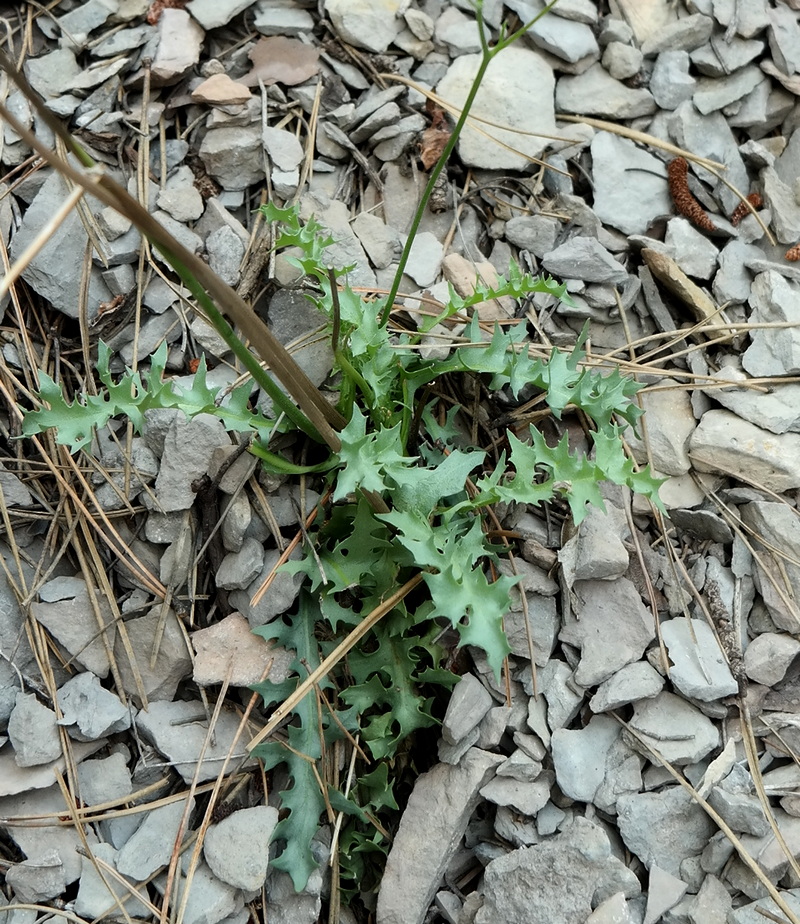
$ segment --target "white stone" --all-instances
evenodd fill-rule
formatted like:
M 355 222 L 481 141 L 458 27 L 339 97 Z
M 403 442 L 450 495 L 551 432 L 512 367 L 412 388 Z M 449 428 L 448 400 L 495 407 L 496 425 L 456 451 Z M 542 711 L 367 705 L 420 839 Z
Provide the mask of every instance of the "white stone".
M 472 115 L 518 131 L 511 131 L 479 123 L 490 139 L 467 126 L 458 143 L 458 154 L 467 165 L 491 169 L 522 170 L 530 164 L 529 158 L 538 156 L 548 143 L 545 137 L 517 133 L 524 132 L 557 135 L 554 116 L 554 79 L 552 70 L 538 53 L 517 44 L 506 49 L 491 62 L 471 110 Z M 448 102 L 460 108 L 464 103 L 481 60 L 480 55 L 463 55 L 454 61 L 437 87 L 437 93 Z M 494 142 L 494 137 L 514 150 L 510 151 Z

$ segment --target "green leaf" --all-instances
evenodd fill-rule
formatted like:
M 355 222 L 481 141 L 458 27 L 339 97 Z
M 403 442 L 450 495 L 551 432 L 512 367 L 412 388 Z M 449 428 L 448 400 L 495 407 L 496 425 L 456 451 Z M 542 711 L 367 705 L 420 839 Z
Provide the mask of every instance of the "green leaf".
M 407 469 L 413 462 L 415 457 L 407 457 L 398 452 L 400 424 L 390 428 L 380 427 L 367 435 L 366 428 L 367 420 L 355 406 L 351 420 L 341 433 L 342 447 L 338 458 L 343 467 L 338 474 L 333 500 L 341 500 L 359 488 L 380 493 L 388 489 L 387 477 L 402 480 Z

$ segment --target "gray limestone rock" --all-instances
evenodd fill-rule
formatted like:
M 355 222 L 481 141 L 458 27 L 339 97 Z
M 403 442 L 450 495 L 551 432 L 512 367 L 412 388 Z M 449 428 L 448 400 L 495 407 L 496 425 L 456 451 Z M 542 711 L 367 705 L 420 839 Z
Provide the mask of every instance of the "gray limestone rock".
M 574 607 L 577 615 L 566 622 L 559 635 L 560 640 L 581 649 L 581 659 L 575 674 L 575 681 L 582 686 L 591 686 L 601 683 L 627 664 L 638 660 L 655 635 L 652 617 L 645 608 L 633 584 L 626 577 L 613 581 L 577 581 L 573 588 L 575 599 Z
M 647 903 L 644 924 L 656 924 L 659 920 L 667 920 L 667 912 L 678 904 L 688 889 L 688 884 L 681 879 L 661 869 L 657 864 L 653 864 L 649 870 Z
M 205 863 L 201 862 L 197 865 L 189 886 L 186 874 L 191 858 L 191 850 L 183 855 L 181 865 L 184 875 L 180 880 L 175 900 L 177 905 L 184 908 L 183 918 L 184 924 L 216 924 L 223 921 L 228 921 L 232 924 L 247 924 L 238 916 L 244 904 L 242 893 L 217 878 Z M 156 888 L 163 894 L 166 884 L 166 877 L 163 873 L 155 881 Z M 281 922 L 269 909 L 266 913 L 271 921 Z M 185 907 L 181 904 L 188 887 L 188 894 L 186 898 Z
M 649 91 L 642 89 L 633 89 L 609 75 L 599 62 L 578 76 L 563 76 L 558 80 L 556 90 L 556 106 L 559 111 L 612 119 L 628 119 L 652 114 L 656 108 L 656 103 Z
M 246 0 L 194 0 L 190 9 L 193 16 L 205 30 L 218 28 L 225 25 L 239 13 L 252 4 Z
M 398 234 L 378 217 L 378 216 L 365 212 L 361 212 L 352 223 L 353 229 L 372 264 L 376 269 L 385 269 L 400 256 L 400 244 Z
M 612 41 L 605 47 L 601 62 L 608 72 L 614 79 L 621 80 L 629 79 L 638 73 L 642 65 L 644 56 L 639 49 L 627 44 Z
M 570 587 L 577 580 L 613 580 L 624 574 L 628 567 L 629 557 L 623 539 L 629 532 L 624 512 L 608 503 L 606 513 L 597 508 L 591 508 L 580 524 L 575 535 L 564 543 L 558 554 L 564 576 Z
M 633 732 L 624 731 L 624 740 L 633 748 L 648 757 L 652 748 L 659 752 L 662 757 L 676 765 L 683 765 L 696 763 L 718 746 L 720 736 L 719 729 L 693 705 L 675 694 L 663 691 L 654 698 L 640 701 L 634 705 L 634 712 L 629 724 Z
M 208 734 L 208 722 L 203 702 L 199 701 L 156 702 L 151 704 L 148 712 L 141 711 L 136 718 L 136 728 L 141 735 L 163 753 L 187 783 L 193 779 L 196 772 L 198 781 L 203 782 L 216 777 L 236 737 L 239 720 L 234 712 L 223 709 L 215 725 L 213 738 L 205 749 L 202 762 L 198 771 L 198 761 Z M 235 750 L 231 753 L 230 760 L 235 763 L 248 754 L 246 747 L 247 736 L 239 734 Z
M 264 556 L 264 564 L 260 573 L 245 591 L 233 591 L 229 597 L 230 604 L 238 609 L 247 619 L 252 629 L 267 623 L 276 617 L 288 611 L 299 593 L 303 580 L 303 574 L 291 574 L 284 570 L 279 571 L 266 592 L 257 604 L 251 604 L 252 598 L 275 567 L 281 554 L 278 550 L 269 550 Z M 291 560 L 297 560 L 300 556 L 300 552 L 292 553 Z
M 314 27 L 314 21 L 308 10 L 304 9 L 292 2 L 285 2 L 277 3 L 273 0 L 261 0 L 256 5 L 256 9 L 253 26 L 261 35 L 280 35 L 290 37 L 295 37 L 305 32 L 310 33 Z
M 740 764 L 736 764 L 724 780 L 713 788 L 707 796 L 709 802 L 735 832 L 741 832 L 758 837 L 766 836 L 771 828 L 760 801 L 754 790 L 754 784 L 748 771 Z
M 470 749 L 457 767 L 440 764 L 418 777 L 391 847 L 378 897 L 376 919 L 379 924 L 422 924 L 442 876 L 463 835 L 470 817 L 479 799 L 479 791 L 493 774 L 495 767 L 503 761 L 502 757 L 476 749 Z
M 786 75 L 791 75 L 800 70 L 800 26 L 794 12 L 787 7 L 781 5 L 774 7 L 770 7 L 767 11 L 769 22 L 767 33 L 772 60 Z
M 115 753 L 106 758 L 86 760 L 79 765 L 77 773 L 81 799 L 86 806 L 93 806 L 124 798 L 133 792 L 130 772 L 121 753 Z M 122 847 L 144 818 L 144 813 L 114 818 L 99 821 L 98 826 L 104 841 L 118 849 Z
M 73 209 L 59 226 L 49 236 L 46 242 L 30 261 L 21 277 L 57 310 L 72 318 L 77 318 L 81 301 L 80 295 L 83 266 L 81 257 L 87 247 L 88 236 L 77 210 Z M 12 262 L 21 256 L 61 207 L 70 192 L 66 182 L 56 173 L 52 173 L 46 180 L 25 213 L 21 225 L 12 238 L 9 255 Z M 111 301 L 111 293 L 104 281 L 100 267 L 91 266 L 87 307 L 89 321 L 96 316 L 100 303 Z
M 191 483 L 207 473 L 213 452 L 217 447 L 230 445 L 230 438 L 221 419 L 209 414 L 200 414 L 190 420 L 180 413 L 173 420 L 166 435 L 160 469 L 156 482 L 156 496 L 164 512 L 189 509 L 197 498 Z
M 543 256 L 542 264 L 546 270 L 557 277 L 579 279 L 589 282 L 625 284 L 628 274 L 624 268 L 595 237 L 578 236 L 572 238 Z
M 638 661 L 622 668 L 600 685 L 589 703 L 591 710 L 596 713 L 614 710 L 641 699 L 653 698 L 663 689 L 664 681 L 660 674 L 646 661 Z
M 14 751 L 15 761 L 19 767 L 31 767 L 52 762 L 61 755 L 61 744 L 55 712 L 39 702 L 35 695 L 19 692 L 16 696 L 15 706 L 8 721 L 8 736 Z
M 444 9 L 435 24 L 435 33 L 436 42 L 440 45 L 446 45 L 451 57 L 456 58 L 461 55 L 478 53 L 481 49 L 478 29 L 474 18 L 469 18 L 453 5 Z
M 800 385 L 795 383 L 774 384 L 769 393 L 758 393 L 748 387 L 732 388 L 709 388 L 706 393 L 738 416 L 777 434 L 800 430 Z M 711 374 L 713 379 L 745 384 L 750 378 L 743 372 L 735 367 L 726 367 Z
M 162 607 L 156 606 L 145 616 L 129 619 L 123 624 L 128 644 L 120 631 L 115 642 L 114 654 L 124 690 L 129 695 L 139 698 L 138 677 L 151 704 L 157 700 L 171 700 L 181 680 L 191 675 L 192 665 L 183 631 L 172 609 L 167 611 L 166 618 L 162 624 Z M 163 626 L 155 662 L 151 668 L 151 657 L 154 641 Z M 135 658 L 136 670 L 132 666 L 129 653 Z
M 725 179 L 741 190 L 749 190 L 750 180 L 739 150 L 738 142 L 722 113 L 718 111 L 705 115 L 699 112 L 690 100 L 680 104 L 667 119 L 670 133 L 678 145 L 698 155 L 722 162 L 727 168 Z M 720 203 L 725 214 L 730 214 L 739 203 L 739 199 L 722 181 L 716 181 L 713 191 L 715 199 Z M 701 173 L 703 181 L 714 182 L 714 178 L 705 173 Z
M 678 617 L 661 623 L 662 637 L 667 647 L 671 664 L 668 676 L 676 689 L 688 697 L 707 703 L 727 696 L 737 695 L 738 686 L 720 649 L 713 631 L 706 621 L 695 619 L 690 622 L 684 617 Z
M 715 78 L 703 77 L 698 80 L 692 99 L 694 106 L 704 115 L 724 108 L 742 99 L 764 81 L 763 73 L 760 68 L 753 65 L 743 68 L 728 76 Z
M 791 508 L 780 502 L 754 501 L 741 507 L 741 516 L 747 528 L 753 531 L 753 541 L 758 552 L 754 570 L 755 582 L 769 611 L 772 620 L 777 628 L 792 633 L 800 632 L 800 614 L 792 590 L 800 576 L 800 567 L 796 563 L 800 549 L 800 526 Z
M 640 893 L 639 880 L 612 853 L 611 844 L 604 830 L 587 819 L 577 817 L 566 830 L 540 844 L 515 850 L 489 863 L 484 874 L 484 903 L 475 918 L 475 924 L 552 924 L 555 920 L 562 924 L 583 924 L 594 907 L 619 892 L 630 898 Z
M 774 234 L 778 241 L 785 244 L 794 245 L 800 237 L 800 204 L 796 200 L 789 185 L 783 181 L 775 168 L 768 166 L 762 169 L 760 176 L 763 192 L 764 201 L 772 213 L 772 223 Z
M 181 827 L 181 823 L 186 807 L 186 798 L 178 798 L 165 805 L 149 809 L 144 820 L 118 853 L 116 866 L 118 871 L 136 881 L 143 881 L 169 862 Z M 195 806 L 193 797 L 190 801 L 190 812 Z
M 27 859 L 33 863 L 56 850 L 62 863 L 65 883 L 69 885 L 77 880 L 81 873 L 81 855 L 77 852 L 84 847 L 81 837 L 71 826 L 51 825 L 29 826 L 10 823 L 18 816 L 43 816 L 48 817 L 68 814 L 68 809 L 61 791 L 57 785 L 52 785 L 47 788 L 4 797 L 0 801 L 0 826 L 10 840 L 14 842 Z M 97 838 L 91 830 L 87 830 L 85 836 L 90 846 L 97 843 Z M 49 777 L 52 781 L 52 770 Z
M 689 442 L 689 454 L 695 469 L 702 472 L 720 472 L 736 476 L 740 474 L 747 480 L 768 484 L 773 491 L 781 492 L 800 487 L 800 436 L 791 432 L 777 435 L 745 421 L 727 410 L 710 410 L 703 415 Z
M 627 234 L 643 234 L 656 218 L 669 212 L 671 207 L 666 182 L 666 170 L 662 161 L 629 140 L 608 132 L 601 132 L 596 134 L 591 144 L 594 191 L 593 210 L 603 222 Z
M 760 55 L 764 48 L 764 42 L 760 40 L 749 40 L 734 36 L 722 38 L 719 34 L 713 34 L 709 43 L 691 52 L 691 61 L 700 73 L 709 77 L 723 77 L 743 67 Z
M 66 86 L 81 73 L 82 68 L 78 63 L 74 51 L 65 47 L 51 51 L 46 54 L 35 57 L 27 57 L 24 66 L 24 73 L 36 92 L 46 100 L 52 99 L 62 95 Z
M 665 389 L 645 392 L 641 398 L 642 406 L 646 412 L 647 442 L 630 432 L 626 435 L 636 459 L 642 463 L 651 462 L 655 469 L 667 475 L 684 475 L 692 467 L 687 450 L 691 436 L 697 426 L 689 393 L 677 387 L 678 383 L 670 379 L 663 379 L 660 383 Z
M 113 646 L 117 631 L 113 622 L 114 617 L 110 605 L 98 592 L 94 592 L 95 600 L 91 601 L 89 595 L 90 591 L 83 579 L 59 577 L 51 580 L 40 588 L 40 602 L 31 603 L 31 613 L 76 660 L 79 664 L 99 677 L 105 679 L 111 667 L 103 637 L 98 636 L 98 624 L 95 607 L 106 627 L 106 640 Z
M 649 85 L 650 92 L 661 109 L 674 110 L 682 103 L 692 98 L 696 85 L 696 78 L 689 73 L 690 61 L 689 55 L 686 51 L 678 50 L 669 50 L 659 53 L 654 66 Z
M 741 303 L 747 301 L 749 297 L 752 278 L 752 273 L 747 269 L 746 261 L 750 259 L 763 259 L 763 252 L 753 244 L 746 244 L 734 239 L 728 242 L 719 254 L 718 261 L 719 267 L 714 277 L 712 288 L 712 292 L 716 301 L 720 304 L 727 303 Z
M 480 793 L 483 798 L 492 803 L 502 807 L 511 807 L 516 811 L 531 818 L 535 817 L 548 801 L 554 780 L 552 771 L 546 771 L 533 781 L 520 781 L 514 778 L 497 776 L 480 789 Z
M 475 676 L 469 673 L 462 676 L 453 689 L 442 724 L 442 736 L 448 744 L 455 745 L 477 726 L 491 707 L 493 703 L 491 695 Z
M 670 254 L 687 275 L 704 280 L 710 279 L 715 273 L 719 251 L 712 241 L 702 234 L 689 222 L 685 218 L 678 217 L 668 220 L 665 240 Z
M 420 287 L 427 287 L 434 283 L 440 272 L 444 249 L 442 244 L 432 232 L 422 232 L 417 234 L 412 245 L 405 271 Z
M 245 246 L 235 231 L 225 224 L 207 236 L 205 243 L 206 250 L 211 268 L 229 285 L 236 286 L 240 278 L 240 269 L 245 252 Z M 223 352 L 228 352 L 227 344 Z
M 606 775 L 606 759 L 612 746 L 621 734 L 621 726 L 611 717 L 595 715 L 584 728 L 572 730 L 563 728 L 555 729 L 552 736 L 552 755 L 558 786 L 565 795 L 574 800 L 588 803 L 592 802 Z
M 596 60 L 600 52 L 594 31 L 589 24 L 560 16 L 561 8 L 557 7 L 558 12 L 542 17 L 528 29 L 527 34 L 534 45 L 565 61 L 573 64 L 592 57 Z
M 147 897 L 143 890 L 137 893 L 145 900 L 141 901 L 135 897 L 135 881 L 126 877 L 123 884 L 110 873 L 106 872 L 89 857 L 84 856 L 78 892 L 75 902 L 75 913 L 89 919 L 100 918 L 120 907 L 118 902 L 122 904 L 128 914 L 135 918 L 147 918 L 151 913 L 145 902 Z M 95 846 L 92 853 L 94 857 L 116 870 L 118 851 L 109 844 L 102 843 Z
M 650 869 L 654 864 L 674 876 L 680 876 L 681 863 L 686 859 L 698 855 L 705 847 L 716 827 L 704 811 L 682 787 L 675 785 L 666 788 L 657 793 L 634 793 L 621 796 L 617 804 L 619 830 L 626 847 L 633 853 Z
M 389 0 L 377 6 L 369 0 L 325 0 L 324 7 L 330 17 L 337 34 L 349 44 L 377 53 L 384 53 L 401 29 L 402 23 L 398 15 L 402 6 L 401 0 Z
M 305 219 L 313 214 L 330 232 L 335 242 L 324 249 L 324 260 L 335 267 L 342 267 L 355 265 L 355 269 L 348 273 L 348 281 L 350 285 L 375 286 L 375 275 L 369 264 L 367 256 L 350 224 L 350 213 L 344 202 L 315 197 L 309 194 L 301 201 L 301 216 Z M 308 333 L 308 327 L 301 332 Z
M 199 149 L 199 155 L 208 173 L 226 190 L 244 189 L 249 186 L 263 182 L 265 176 L 262 138 L 260 125 L 253 124 L 248 126 L 228 127 L 220 127 L 209 130 L 206 134 Z
M 28 860 L 10 865 L 5 874 L 6 883 L 12 890 L 16 902 L 32 904 L 42 903 L 63 893 L 66 887 L 64 868 L 57 850 L 51 850 L 33 860 Z
M 265 551 L 262 544 L 253 538 L 246 538 L 243 542 L 239 551 L 229 553 L 223 559 L 217 572 L 216 579 L 217 586 L 225 589 L 236 590 L 244 590 L 260 573 L 264 564 Z
M 777 905 L 772 898 L 764 897 L 730 911 L 725 920 L 725 924 L 761 924 L 765 919 L 765 915 L 770 915 L 777 918 L 784 917 L 784 913 Z M 788 890 L 781 889 L 780 895 L 795 915 L 800 916 L 800 890 L 796 889 Z M 730 895 L 723 885 L 720 891 L 724 891 L 727 901 L 723 907 L 730 906 Z M 698 919 L 696 924 L 705 924 Z
M 248 891 L 260 890 L 266 880 L 269 855 L 269 845 L 278 817 L 278 811 L 270 806 L 256 806 L 237 811 L 208 829 L 203 846 L 205 860 L 214 875 L 230 885 Z
M 190 16 L 186 10 L 173 8 L 164 8 L 157 24 L 158 36 L 158 43 L 151 67 L 152 79 L 156 85 L 168 85 L 176 82 L 193 67 L 198 63 L 204 36 L 203 30 Z
M 800 370 L 800 334 L 796 327 L 757 329 L 750 332 L 751 344 L 742 356 L 742 367 L 753 376 L 796 375 Z M 778 273 L 770 271 L 757 275 L 751 288 L 750 303 L 754 307 L 749 319 L 752 323 L 797 323 L 800 319 L 800 284 L 786 279 Z
M 70 679 L 58 690 L 57 699 L 63 717 L 57 724 L 66 726 L 71 737 L 81 741 L 90 741 L 128 729 L 131 723 L 131 717 L 128 709 L 114 693 L 102 687 L 98 678 L 89 672 L 83 672 Z
M 788 635 L 781 633 L 766 632 L 758 635 L 748 644 L 744 654 L 744 667 L 748 677 L 755 682 L 771 687 L 782 681 L 800 653 L 800 642 Z
M 505 223 L 505 236 L 508 241 L 521 249 L 528 250 L 536 256 L 541 257 L 546 253 L 553 250 L 558 232 L 558 223 L 551 219 L 540 215 L 516 216 Z
M 674 51 L 678 50 L 691 51 L 705 44 L 710 39 L 713 27 L 713 20 L 709 17 L 698 13 L 677 20 L 659 29 L 642 44 L 642 51 L 646 57 L 666 51 Z
M 467 127 L 458 142 L 458 153 L 465 164 L 490 169 L 525 169 L 529 157 L 538 156 L 548 143 L 546 139 L 535 134 L 552 135 L 557 134 L 554 116 L 553 99 L 554 79 L 552 69 L 537 52 L 515 44 L 492 60 L 472 108 L 472 115 L 534 134 L 519 134 L 492 128 L 491 135 L 519 153 L 500 147 L 491 140 Z M 437 87 L 437 93 L 448 102 L 459 107 L 464 103 L 480 63 L 480 55 L 463 55 L 454 61 Z

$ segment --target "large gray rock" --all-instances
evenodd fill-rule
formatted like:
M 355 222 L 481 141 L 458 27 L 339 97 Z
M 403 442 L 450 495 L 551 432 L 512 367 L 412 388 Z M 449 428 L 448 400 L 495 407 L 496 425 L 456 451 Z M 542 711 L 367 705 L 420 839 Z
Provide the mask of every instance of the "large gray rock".
M 655 750 L 665 759 L 676 765 L 695 764 L 719 745 L 720 733 L 718 728 L 692 704 L 670 692 L 663 691 L 653 698 L 636 702 L 630 724 L 631 732 L 625 731 L 624 738 L 631 747 L 647 757 L 651 757 L 651 749 Z
M 601 64 L 597 63 L 578 76 L 563 76 L 558 81 L 556 91 L 556 106 L 559 111 L 612 119 L 628 119 L 649 115 L 655 111 L 656 103 L 649 91 L 642 89 L 632 89 L 609 75 Z
M 78 768 L 78 778 L 82 802 L 89 807 L 121 799 L 132 793 L 133 789 L 130 772 L 121 753 L 115 753 L 105 758 L 82 761 Z M 144 813 L 103 820 L 97 824 L 104 840 L 116 848 L 121 848 L 145 817 Z
M 206 744 L 208 733 L 208 722 L 203 702 L 195 701 L 156 702 L 151 704 L 148 712 L 141 711 L 135 720 L 138 732 L 163 753 L 187 783 L 193 779 L 196 772 L 199 783 L 216 777 L 226 757 L 230 754 L 230 762 L 235 763 L 247 756 L 246 735 L 239 734 L 235 750 L 230 751 L 237 734 L 239 719 L 233 711 L 223 709 L 215 723 L 213 738 Z M 201 752 L 204 756 L 198 770 Z
M 81 672 L 62 685 L 57 694 L 58 702 L 63 717 L 58 724 L 67 727 L 72 738 L 83 741 L 89 741 L 126 730 L 130 727 L 131 719 L 129 710 L 113 692 L 102 687 L 98 678 L 89 672 Z
M 612 746 L 621 734 L 621 726 L 613 718 L 605 716 L 594 716 L 585 727 L 573 730 L 562 728 L 554 730 L 552 738 L 552 754 L 558 786 L 565 795 L 574 800 L 588 803 L 592 802 L 606 775 L 606 758 Z
M 603 829 L 584 818 L 578 817 L 564 832 L 540 844 L 515 850 L 489 863 L 484 873 L 484 902 L 475 918 L 475 924 L 568 924 L 583 924 L 594 907 L 619 892 L 630 898 L 640 893 L 639 882 L 634 873 L 612 854 L 609 839 Z
M 207 473 L 214 450 L 230 444 L 230 438 L 221 419 L 209 414 L 200 414 L 190 420 L 182 414 L 175 417 L 166 435 L 160 469 L 156 482 L 156 495 L 163 512 L 190 509 L 196 498 L 196 494 L 192 489 L 192 483 Z
M 800 487 L 800 435 L 789 433 L 777 435 L 745 421 L 727 410 L 710 410 L 704 414 L 689 440 L 689 454 L 695 469 L 702 472 L 718 472 L 767 485 L 774 491 L 781 492 Z
M 490 127 L 489 134 L 514 150 L 508 150 L 467 126 L 458 143 L 458 154 L 467 165 L 491 169 L 526 169 L 530 157 L 538 156 L 548 143 L 547 139 L 536 134 L 557 135 L 554 116 L 554 79 L 552 69 L 537 52 L 514 44 L 492 60 L 472 108 L 472 115 L 534 134 L 528 135 Z M 437 93 L 448 102 L 459 107 L 463 106 L 480 62 L 480 55 L 463 55 L 454 61 L 437 87 Z
M 8 736 L 13 747 L 16 762 L 19 767 L 31 767 L 52 762 L 61 755 L 61 740 L 58 731 L 57 718 L 54 711 L 38 701 L 35 695 L 18 692 L 16 698 L 16 703 L 8 722 Z
M 622 667 L 639 659 L 647 646 L 654 638 L 653 618 L 645 608 L 633 584 L 626 577 L 613 581 L 577 581 L 574 586 L 576 618 L 572 617 L 563 627 L 559 636 L 561 642 L 581 648 L 581 659 L 575 674 L 575 681 L 582 686 L 593 686 L 609 678 Z
M 110 873 L 105 871 L 92 857 L 84 856 L 78 894 L 75 901 L 75 913 L 89 919 L 100 918 L 118 908 L 121 903 L 128 914 L 135 918 L 146 918 L 151 914 L 146 904 L 147 896 L 142 894 L 144 889 L 137 893 L 134 881 L 126 877 L 122 883 Z M 102 843 L 95 846 L 92 852 L 94 857 L 116 870 L 117 850 L 109 844 Z M 142 895 L 143 901 L 136 897 L 136 894 Z
M 687 697 L 706 702 L 734 695 L 738 692 L 738 684 L 733 677 L 713 631 L 706 621 L 694 619 L 691 623 L 684 617 L 678 617 L 661 623 L 662 637 L 666 645 L 671 663 L 669 677 L 674 686 Z
M 203 846 L 205 860 L 214 875 L 229 885 L 248 891 L 260 890 L 266 880 L 269 856 L 269 846 L 273 831 L 278 821 L 278 810 L 270 806 L 256 806 L 237 811 L 208 829 Z
M 621 796 L 617 804 L 619 830 L 626 847 L 640 859 L 648 869 L 655 865 L 675 876 L 680 876 L 680 867 L 683 860 L 699 855 L 715 830 L 715 826 L 705 812 L 682 787 L 675 785 L 656 793 L 634 793 Z
M 629 276 L 624 268 L 595 237 L 579 236 L 570 239 L 543 256 L 542 264 L 547 271 L 557 277 L 579 279 L 587 282 L 624 284 Z
M 502 757 L 473 748 L 468 751 L 458 766 L 440 764 L 418 777 L 391 847 L 378 897 L 376 924 L 422 924 L 445 869 L 454 853 L 479 798 L 479 790 L 493 774 L 495 767 L 503 761 Z
M 593 209 L 601 221 L 627 234 L 643 234 L 657 217 L 669 213 L 671 206 L 666 181 L 666 171 L 663 161 L 630 141 L 615 134 L 601 131 L 596 134 L 591 144 L 594 191 Z
M 58 853 L 63 869 L 65 883 L 69 885 L 81 876 L 81 856 L 78 851 L 85 847 L 82 838 L 72 826 L 52 825 L 31 826 L 8 823 L 18 816 L 42 816 L 51 818 L 70 813 L 59 786 L 52 785 L 48 788 L 0 798 L 0 826 L 10 840 L 14 842 L 27 859 L 34 862 L 54 851 Z M 92 830 L 87 828 L 85 836 L 90 846 L 97 843 L 97 838 Z
M 170 609 L 162 621 L 161 606 L 153 608 L 147 615 L 127 620 L 123 628 L 129 644 L 126 644 L 121 630 L 116 639 L 114 654 L 125 693 L 140 698 L 139 680 L 148 700 L 171 700 L 181 680 L 192 674 L 192 663 L 183 631 L 174 612 Z M 155 661 L 151 664 L 155 638 L 161 633 Z
M 77 209 L 73 209 L 66 218 L 48 237 L 46 242 L 30 261 L 21 277 L 57 310 L 72 318 L 77 318 L 80 310 L 83 269 L 83 257 L 88 241 L 88 236 Z M 9 254 L 11 262 L 16 261 L 33 242 L 63 204 L 70 192 L 70 186 L 56 173 L 52 173 L 47 179 L 26 211 L 21 225 L 12 239 Z M 111 301 L 112 295 L 102 277 L 101 268 L 93 265 L 90 270 L 87 306 L 88 320 L 96 317 L 100 303 Z
M 368 0 L 325 0 L 324 6 L 339 37 L 348 43 L 371 52 L 382 53 L 387 49 L 402 28 L 402 21 L 398 15 L 402 6 L 401 0 L 385 0 L 378 5 Z
M 169 862 L 173 852 L 186 807 L 186 800 L 180 798 L 172 802 L 149 810 L 144 820 L 119 852 L 116 865 L 119 872 L 137 881 L 143 881 Z M 189 813 L 194 808 L 194 798 L 190 801 Z
M 751 288 L 750 301 L 753 308 L 749 321 L 755 324 L 787 323 L 795 326 L 755 329 L 750 332 L 751 344 L 742 356 L 742 366 L 752 376 L 797 375 L 800 370 L 800 284 L 786 279 L 777 272 L 770 271 L 757 275 Z

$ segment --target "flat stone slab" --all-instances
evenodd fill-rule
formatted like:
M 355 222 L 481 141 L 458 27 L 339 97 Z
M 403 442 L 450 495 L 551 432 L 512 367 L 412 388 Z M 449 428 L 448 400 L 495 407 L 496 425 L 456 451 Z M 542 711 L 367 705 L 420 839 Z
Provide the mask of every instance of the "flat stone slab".
M 376 917 L 377 924 L 422 924 L 442 876 L 465 830 L 470 817 L 479 799 L 479 790 L 491 777 L 504 758 L 472 747 L 457 766 L 440 764 L 418 777 L 393 842 L 388 858 L 378 898 Z
M 166 756 L 186 783 L 193 779 L 208 731 L 206 712 L 200 700 L 192 702 L 182 701 L 152 703 L 148 712 L 141 711 L 136 719 L 136 727 L 141 734 Z M 239 718 L 231 711 L 223 708 L 214 727 L 213 742 L 209 742 L 197 774 L 199 783 L 216 778 L 230 750 L 239 725 Z M 236 763 L 248 754 L 246 747 L 248 737 L 245 730 L 240 736 L 229 765 Z
M 538 156 L 548 143 L 546 138 L 535 136 L 536 131 L 546 135 L 557 135 L 554 113 L 554 73 L 541 55 L 520 45 L 512 45 L 492 61 L 476 97 L 471 115 L 533 134 L 533 136 L 491 127 L 489 133 L 514 151 L 502 146 L 467 126 L 458 143 L 458 154 L 466 164 L 489 169 L 525 169 L 529 163 L 528 158 Z M 437 94 L 455 106 L 462 107 L 481 60 L 480 55 L 463 55 L 455 59 L 437 87 Z

